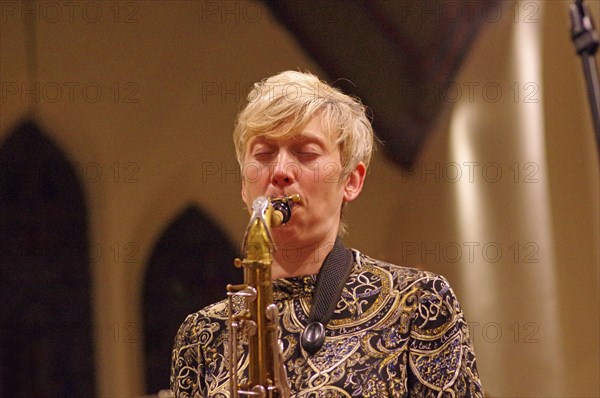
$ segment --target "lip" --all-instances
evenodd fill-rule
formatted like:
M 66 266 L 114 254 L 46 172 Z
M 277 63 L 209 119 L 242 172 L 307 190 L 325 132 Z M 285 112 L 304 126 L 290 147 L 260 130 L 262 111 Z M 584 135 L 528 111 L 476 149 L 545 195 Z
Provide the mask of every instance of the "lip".
M 296 195 L 300 196 L 301 200 L 297 202 L 294 202 L 294 205 L 298 205 L 302 203 L 303 202 L 302 195 L 299 194 L 295 192 L 293 193 L 282 193 L 278 194 L 264 195 L 267 196 L 269 200 L 285 198 L 288 197 L 288 198 L 292 196 L 292 195 Z
M 274 192 L 276 193 L 266 194 L 266 196 L 268 196 L 270 198 L 278 198 L 283 197 L 290 196 L 294 193 L 284 192 Z

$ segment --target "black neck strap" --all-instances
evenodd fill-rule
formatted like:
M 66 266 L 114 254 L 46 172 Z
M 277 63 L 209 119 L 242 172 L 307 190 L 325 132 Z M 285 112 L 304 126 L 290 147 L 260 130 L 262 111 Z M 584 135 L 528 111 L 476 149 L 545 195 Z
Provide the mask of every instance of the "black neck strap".
M 308 324 L 302 334 L 301 339 L 302 346 L 308 353 L 313 354 L 321 348 L 325 338 L 325 327 L 331 318 L 341 295 L 344 286 L 351 272 L 353 264 L 353 257 L 351 251 L 343 246 L 339 237 L 338 237 L 331 251 L 327 256 L 321 267 L 318 275 L 308 322 Z

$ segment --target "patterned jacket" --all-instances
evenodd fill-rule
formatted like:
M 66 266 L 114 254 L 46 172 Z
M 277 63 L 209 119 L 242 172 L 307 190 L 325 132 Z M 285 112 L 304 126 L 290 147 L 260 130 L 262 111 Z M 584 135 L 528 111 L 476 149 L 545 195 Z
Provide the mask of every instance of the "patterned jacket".
M 426 271 L 394 265 L 374 260 L 353 249 L 354 266 L 334 313 L 326 328 L 326 338 L 323 347 L 313 355 L 309 355 L 300 345 L 300 336 L 307 322 L 316 283 L 316 275 L 276 280 L 273 282 L 274 298 L 280 312 L 281 339 L 284 345 L 283 357 L 293 398 L 385 397 L 484 397 L 476 366 L 475 355 L 470 341 L 468 327 L 457 299 L 447 281 L 443 277 Z M 226 301 L 221 301 L 187 317 L 178 331 L 172 355 L 171 388 L 177 398 L 195 397 L 229 397 L 229 381 L 226 363 L 228 306 Z M 241 357 L 244 369 L 248 361 L 245 355 Z

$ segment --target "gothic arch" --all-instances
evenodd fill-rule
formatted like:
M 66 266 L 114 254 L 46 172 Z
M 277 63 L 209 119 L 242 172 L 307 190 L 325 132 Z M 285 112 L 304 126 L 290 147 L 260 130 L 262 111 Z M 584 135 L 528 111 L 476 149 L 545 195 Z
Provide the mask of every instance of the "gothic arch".
M 91 397 L 95 396 L 93 360 L 88 243 L 88 230 L 84 195 L 76 172 L 63 152 L 33 121 L 26 120 L 15 127 L 0 148 L 0 273 L 0 396 L 23 397 L 79 396 Z
M 241 271 L 232 267 L 233 260 L 237 255 L 236 250 L 220 227 L 196 205 L 190 205 L 177 216 L 165 229 L 154 248 L 146 271 L 143 292 L 143 310 L 146 392 L 153 393 L 168 387 L 171 352 L 175 335 L 185 316 L 199 310 L 207 305 L 225 298 L 225 286 L 229 283 L 241 283 L 243 279 Z

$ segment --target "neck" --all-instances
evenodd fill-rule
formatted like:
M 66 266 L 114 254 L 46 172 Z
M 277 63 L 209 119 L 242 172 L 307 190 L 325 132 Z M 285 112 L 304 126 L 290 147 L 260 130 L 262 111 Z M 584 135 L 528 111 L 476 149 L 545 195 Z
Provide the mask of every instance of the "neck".
M 318 274 L 319 271 L 325 259 L 332 249 L 336 239 L 334 239 L 324 244 L 320 244 L 316 243 L 302 247 L 297 247 L 285 249 L 281 249 L 275 252 L 272 267 L 272 279 L 276 279 Z

